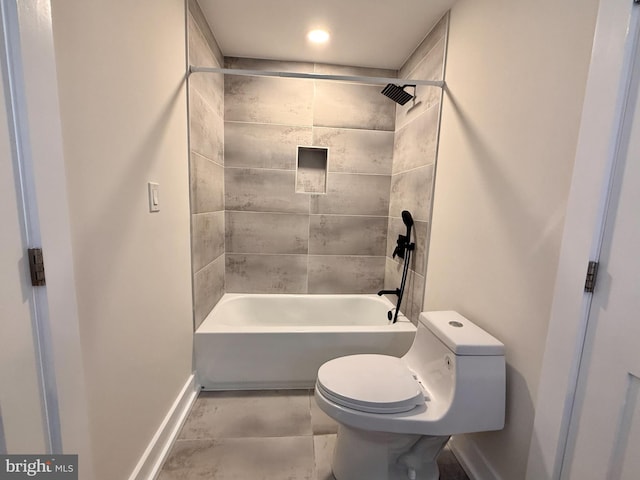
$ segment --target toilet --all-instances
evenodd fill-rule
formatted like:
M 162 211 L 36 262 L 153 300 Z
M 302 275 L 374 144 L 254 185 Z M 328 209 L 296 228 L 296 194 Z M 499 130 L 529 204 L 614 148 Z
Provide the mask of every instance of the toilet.
M 345 356 L 328 361 L 319 368 L 314 397 L 319 407 L 339 424 L 332 465 L 336 480 L 438 480 L 439 474 L 436 459 L 451 435 L 503 429 L 505 413 L 505 370 L 504 347 L 502 343 L 455 311 L 421 312 L 415 338 L 409 351 L 402 358 L 369 354 Z

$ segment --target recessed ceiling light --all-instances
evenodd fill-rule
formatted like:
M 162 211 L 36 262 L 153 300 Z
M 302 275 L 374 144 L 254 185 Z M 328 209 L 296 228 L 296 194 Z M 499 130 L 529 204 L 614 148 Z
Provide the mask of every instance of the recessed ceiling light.
M 319 44 L 326 43 L 329 39 L 329 34 L 327 31 L 319 29 L 310 31 L 307 35 L 307 37 L 310 42 Z

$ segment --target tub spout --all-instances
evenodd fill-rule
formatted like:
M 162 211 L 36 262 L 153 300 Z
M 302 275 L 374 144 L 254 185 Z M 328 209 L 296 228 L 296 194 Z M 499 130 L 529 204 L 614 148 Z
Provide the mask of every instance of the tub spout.
M 389 290 L 381 290 L 376 294 L 379 296 L 381 296 L 385 294 L 394 294 L 398 296 L 400 295 L 400 290 L 398 287 L 397 289 Z

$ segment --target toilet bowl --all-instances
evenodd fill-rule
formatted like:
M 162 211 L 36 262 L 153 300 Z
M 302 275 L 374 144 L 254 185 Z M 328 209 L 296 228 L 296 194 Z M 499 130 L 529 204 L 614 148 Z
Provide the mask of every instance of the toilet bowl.
M 319 407 L 339 424 L 332 465 L 336 480 L 394 480 L 398 479 L 437 480 L 439 476 L 436 458 L 451 435 L 502 429 L 504 425 L 505 401 L 505 373 L 504 344 L 456 312 L 421 312 L 414 342 L 408 352 L 401 358 L 382 355 L 352 355 L 331 360 L 319 367 L 314 396 Z

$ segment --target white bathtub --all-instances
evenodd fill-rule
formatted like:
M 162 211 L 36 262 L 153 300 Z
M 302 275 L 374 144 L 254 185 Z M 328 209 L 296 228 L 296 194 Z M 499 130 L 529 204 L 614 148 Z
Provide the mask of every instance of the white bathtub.
M 206 390 L 226 390 L 284 388 L 311 388 L 315 383 L 318 368 L 325 362 L 336 357 L 359 353 L 377 353 L 401 356 L 408 350 L 413 340 L 416 327 L 401 314 L 396 324 L 390 324 L 386 313 L 395 306 L 385 298 L 374 295 L 284 295 L 226 294 L 195 332 L 195 358 L 198 381 Z

